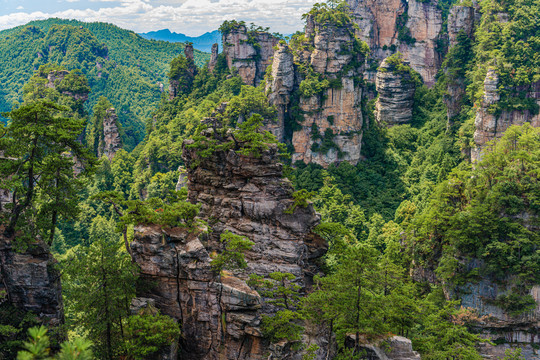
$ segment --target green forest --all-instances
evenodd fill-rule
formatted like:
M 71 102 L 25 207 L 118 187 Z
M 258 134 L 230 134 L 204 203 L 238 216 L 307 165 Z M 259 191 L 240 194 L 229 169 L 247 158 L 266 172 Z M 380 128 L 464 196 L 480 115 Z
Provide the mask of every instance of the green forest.
M 100 96 L 105 96 L 111 101 L 117 110 L 119 118 L 125 132 L 123 140 L 127 150 L 133 149 L 144 137 L 144 124 L 160 100 L 162 91 L 168 88 L 167 74 L 170 61 L 183 52 L 184 44 L 172 43 L 144 39 L 135 33 L 107 23 L 90 23 L 52 18 L 47 20 L 34 21 L 22 26 L 0 31 L 0 80 L 3 85 L 0 95 L 0 111 L 9 111 L 14 104 L 21 102 L 23 86 L 40 66 L 50 63 L 62 66 L 69 70 L 79 69 L 84 73 L 92 90 L 86 103 L 86 110 L 90 113 Z M 209 54 L 195 50 L 196 63 L 201 67 L 209 58 Z
M 532 290 L 540 285 L 540 128 L 527 122 L 509 126 L 501 136 L 486 143 L 477 162 L 471 161 L 476 116 L 484 101 L 484 81 L 489 70 L 498 73 L 500 99 L 486 111 L 496 116 L 513 111 L 539 113 L 537 101 L 526 94 L 540 82 L 540 3 L 536 0 L 483 0 L 478 4 L 480 17 L 472 38 L 461 32 L 456 45 L 446 50 L 434 87 L 428 87 L 398 52 L 387 58 L 392 73 L 408 75 L 416 85 L 411 123 L 391 126 L 376 121 L 376 96 L 362 98 L 363 129 L 361 159 L 356 165 L 342 160 L 327 166 L 291 160 L 292 137 L 305 115 L 298 105 L 301 97 L 308 98 L 343 85 L 296 60 L 307 49 L 308 36 L 302 31 L 280 41 L 295 51 L 295 65 L 303 79 L 295 92 L 283 144 L 265 127 L 278 119 L 278 111 L 268 100 L 271 66 L 259 87 L 244 85 L 238 70 L 229 67 L 225 52 L 210 66 L 210 55 L 196 51 L 194 62 L 183 55 L 184 45 L 149 40 L 110 24 L 48 19 L 0 32 L 0 109 L 5 122 L 0 123 L 0 189 L 10 189 L 11 202 L 0 202 L 0 238 L 17 254 L 37 254 L 37 240 L 44 242 L 56 260 L 50 265 L 61 280 L 64 322 L 52 325 L 12 304 L 8 285 L 0 286 L 0 359 L 164 359 L 172 344 L 180 345 L 178 359 L 199 359 L 185 352 L 187 327 L 183 322 L 153 304 L 135 313 L 129 307 L 138 294 L 149 294 L 156 285 L 143 276 L 131 246 L 147 235 L 142 228 L 157 229 L 162 245 L 173 243 L 174 233 L 199 238 L 209 250 L 211 282 L 221 284 L 234 275 L 245 280 L 244 286 L 264 299 L 254 331 L 268 350 L 264 359 L 372 359 L 366 343 L 391 352 L 389 337 L 399 336 L 411 339 L 412 347 L 424 360 L 481 360 L 483 346 L 505 346 L 498 360 L 538 359 L 525 354 L 521 342 L 482 331 L 490 317 L 477 308 L 462 306 L 462 299 L 472 296 L 477 286 L 504 289 L 483 302 L 517 320 L 532 315 L 538 306 Z M 247 162 L 246 173 L 272 154 L 280 160 L 284 180 L 293 190 L 276 190 L 280 197 L 290 199 L 291 205 L 280 213 L 298 219 L 312 206 L 321 218 L 311 232 L 327 246 L 308 282 L 284 266 L 266 274 L 246 273 L 256 242 L 225 227 L 213 245 L 212 234 L 221 219 L 201 218 L 207 204 L 192 201 L 216 180 L 199 180 L 239 158 Z M 345 27 L 353 39 L 349 49 L 340 50 L 364 61 L 371 50 L 355 34 L 354 17 L 345 1 L 330 0 L 316 5 L 306 16 L 327 27 Z M 103 155 L 107 110 L 115 107 L 122 148 L 110 159 Z M 464 87 L 459 113 L 449 120 L 445 101 L 450 84 Z M 332 132 L 320 134 L 314 125 L 322 145 L 313 152 L 328 152 L 335 146 Z M 217 326 L 230 331 L 229 318 L 223 312 Z M 169 81 L 178 82 L 176 98 L 167 95 Z M 227 20 L 221 28 L 231 32 L 242 23 Z M 197 189 L 179 181 L 187 175 L 190 181 L 199 177 Z M 353 79 L 369 92 L 375 88 L 364 79 Z M 247 40 L 265 29 L 251 26 Z M 532 340 L 528 346 L 537 357 L 540 346 Z M 439 4 L 446 17 L 452 1 Z M 4 265 L 9 257 L 0 257 L 3 277 L 8 278 Z M 539 327 L 522 329 L 534 338 Z M 497 331 L 513 330 L 510 320 Z M 181 253 L 168 266 L 178 266 Z M 188 150 L 197 157 L 188 163 Z M 213 158 L 224 162 L 209 166 Z M 313 329 L 320 329 L 314 342 Z

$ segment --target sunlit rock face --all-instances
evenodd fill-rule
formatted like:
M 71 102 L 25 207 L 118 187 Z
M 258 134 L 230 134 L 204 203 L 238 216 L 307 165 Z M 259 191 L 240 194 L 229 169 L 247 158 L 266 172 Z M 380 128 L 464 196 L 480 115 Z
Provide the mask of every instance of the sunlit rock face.
M 311 205 L 296 208 L 291 215 L 286 211 L 294 204 L 292 184 L 282 177 L 282 164 L 278 162 L 278 148 L 272 145 L 258 157 L 244 156 L 232 150 L 216 152 L 209 157 L 201 158 L 195 149 L 188 147 L 192 140 L 185 140 L 183 154 L 187 172 L 188 200 L 201 205 L 200 217 L 207 222 L 209 228 L 186 229 L 180 228 L 165 229 L 158 226 L 139 226 L 135 228 L 135 238 L 131 246 L 135 260 L 140 265 L 142 278 L 155 285 L 137 295 L 146 298 L 151 298 L 162 312 L 176 319 L 182 326 L 183 335 L 180 346 L 181 357 L 192 359 L 260 359 L 271 350 L 261 331 L 261 315 L 274 313 L 275 308 L 256 292 L 245 284 L 250 274 L 265 276 L 273 272 L 289 272 L 296 276 L 296 283 L 304 289 L 310 285 L 312 277 L 319 271 L 312 261 L 326 252 L 326 243 L 310 230 L 321 220 Z M 226 230 L 248 238 L 256 244 L 245 255 L 248 266 L 245 270 L 216 274 L 211 267 L 211 255 L 222 250 L 220 236 Z M 212 131 L 206 131 L 205 136 L 212 136 Z
M 527 122 L 536 127 L 540 126 L 540 114 L 527 110 L 520 111 L 518 110 L 503 110 L 497 113 L 489 109 L 500 100 L 500 96 L 498 88 L 499 84 L 499 77 L 495 70 L 491 69 L 487 73 L 484 82 L 484 95 L 481 104 L 476 113 L 474 139 L 475 147 L 471 153 L 472 161 L 477 161 L 481 159 L 483 149 L 486 143 L 493 139 L 500 138 L 511 125 L 522 125 Z M 526 97 L 534 99 L 540 107 L 540 80 L 529 87 L 519 88 L 514 89 L 516 93 L 522 92 L 526 92 Z
M 413 0 L 347 0 L 355 16 L 355 21 L 359 26 L 359 37 L 369 45 L 371 50 L 371 55 L 375 61 L 379 63 L 388 56 L 397 51 L 403 54 L 406 61 L 410 63 L 411 67 L 421 75 L 426 85 L 431 87 L 435 82 L 435 76 L 442 63 L 441 49 L 437 49 L 437 43 L 443 23 L 441 11 L 437 8 L 437 1 L 422 2 Z M 374 80 L 375 74 L 374 72 L 365 76 Z M 403 36 L 408 30 L 408 36 Z
M 375 107 L 375 115 L 378 122 L 387 125 L 396 125 L 408 123 L 412 120 L 412 111 L 414 102 L 415 84 L 409 72 L 399 72 L 393 71 L 391 66 L 384 60 L 377 73 L 376 83 L 376 87 L 378 94 L 378 98 Z
M 255 86 L 259 85 L 263 78 L 268 65 L 270 65 L 274 50 L 273 49 L 278 43 L 278 39 L 269 33 L 261 31 L 249 32 L 245 25 L 238 25 L 225 34 L 223 34 L 223 46 L 229 69 L 234 69 L 242 79 L 245 84 Z

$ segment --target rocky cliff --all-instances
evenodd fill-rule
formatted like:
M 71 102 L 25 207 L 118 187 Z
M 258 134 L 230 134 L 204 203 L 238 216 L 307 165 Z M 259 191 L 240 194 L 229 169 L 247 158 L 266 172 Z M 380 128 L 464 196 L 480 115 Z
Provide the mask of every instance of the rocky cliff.
M 376 79 L 376 87 L 378 94 L 378 98 L 375 105 L 375 117 L 378 122 L 389 125 L 396 125 L 408 123 L 412 120 L 412 113 L 414 101 L 415 85 L 411 72 L 407 70 L 408 64 L 401 62 L 401 59 L 395 58 L 394 61 L 400 61 L 397 65 L 405 68 L 400 70 L 396 69 L 396 64 L 391 63 L 390 60 L 385 59 L 379 68 Z
M 105 116 L 103 120 L 103 139 L 100 139 L 100 142 L 98 150 L 98 157 L 106 156 L 111 162 L 117 152 L 122 148 L 122 142 L 120 136 L 119 124 L 117 116 L 114 107 L 106 110 Z
M 337 25 L 330 23 L 317 23 L 312 16 L 307 16 L 305 34 L 291 41 L 291 47 L 281 43 L 275 53 L 271 75 L 267 82 L 270 103 L 277 107 L 279 120 L 289 125 L 285 130 L 294 148 L 292 159 L 293 163 L 299 161 L 316 163 L 326 167 L 335 162 L 346 161 L 355 164 L 359 161 L 363 128 L 362 99 L 363 90 L 362 79 L 367 48 L 355 37 L 352 23 Z M 291 112 L 293 105 L 297 116 L 293 119 Z
M 296 282 L 305 289 L 318 269 L 311 261 L 326 252 L 326 244 L 310 230 L 320 221 L 311 205 L 297 208 L 291 215 L 286 212 L 294 203 L 291 184 L 282 177 L 282 165 L 278 162 L 277 147 L 271 146 L 259 157 L 244 156 L 233 150 L 216 152 L 208 157 L 201 157 L 195 149 L 187 147 L 193 140 L 187 140 L 184 144 L 183 157 L 187 165 L 189 198 L 191 202 L 201 204 L 201 218 L 207 221 L 210 230 L 198 229 L 191 232 L 180 228 L 165 229 L 154 226 L 140 226 L 135 229 L 135 237 L 132 247 L 134 257 L 141 268 L 141 276 L 155 284 L 154 288 L 138 295 L 154 299 L 157 307 L 182 323 L 183 338 L 180 351 L 189 359 L 261 359 L 269 350 L 268 344 L 262 337 L 260 326 L 261 316 L 272 311 L 261 296 L 245 284 L 250 273 L 265 276 L 276 271 L 293 273 L 296 277 Z M 248 266 L 245 271 L 217 274 L 211 268 L 211 256 L 222 249 L 219 239 L 224 230 L 247 237 L 256 244 L 245 254 Z M 213 137 L 211 130 L 206 132 L 206 136 Z
M 185 44 L 184 53 L 185 61 L 182 65 L 182 60 L 178 58 L 173 60 L 171 64 L 171 73 L 173 73 L 169 80 L 169 100 L 172 100 L 179 95 L 183 93 L 190 93 L 193 81 L 197 73 L 197 67 L 194 61 L 194 52 L 192 44 Z
M 216 43 L 212 45 L 211 52 L 211 57 L 208 64 L 208 67 L 210 71 L 213 71 L 217 63 L 219 52 L 219 45 Z
M 513 125 L 521 125 L 528 121 L 534 127 L 540 127 L 540 114 L 529 110 L 505 110 L 495 111 L 494 106 L 499 102 L 501 98 L 498 87 L 499 85 L 499 77 L 495 70 L 491 69 L 487 72 L 484 84 L 484 93 L 481 104 L 476 113 L 474 139 L 475 147 L 470 154 L 473 161 L 478 161 L 481 157 L 482 149 L 488 141 L 501 137 L 509 126 Z M 527 98 L 534 99 L 537 105 L 540 106 L 540 81 L 537 82 L 526 88 L 517 88 L 512 91 L 515 93 L 525 93 Z
M 234 69 L 242 79 L 245 84 L 255 86 L 259 85 L 265 74 L 267 67 L 270 65 L 274 50 L 273 49 L 279 40 L 275 37 L 265 31 L 253 30 L 248 30 L 245 25 L 239 23 L 234 25 L 227 31 L 222 33 L 223 50 L 225 54 L 229 69 Z
M 0 294 L 4 291 L 7 299 L 10 303 L 19 308 L 33 313 L 46 325 L 54 326 L 62 324 L 64 320 L 62 296 L 61 294 L 60 273 L 55 266 L 56 262 L 50 253 L 49 248 L 43 241 L 37 240 L 29 245 L 25 251 L 16 251 L 13 240 L 0 235 Z M 4 231 L 4 227 L 0 225 L 0 231 Z
M 432 86 L 435 82 L 435 76 L 441 65 L 442 60 L 441 51 L 437 46 L 443 22 L 441 11 L 436 0 L 429 1 L 403 0 L 347 0 L 355 16 L 355 21 L 359 26 L 358 36 L 370 46 L 372 59 L 378 64 L 386 57 L 397 51 L 401 52 L 414 70 L 418 72 L 427 86 Z M 372 80 L 375 74 L 371 74 Z
M 467 64 L 463 63 L 463 59 L 456 59 L 468 54 L 472 58 L 472 41 L 474 38 L 474 32 L 480 16 L 479 10 L 473 6 L 453 6 L 450 10 L 447 23 L 448 27 L 449 51 L 446 62 L 445 75 L 447 79 L 447 92 L 444 97 L 443 100 L 447 107 L 447 118 L 450 125 L 454 117 L 460 113 L 465 97 L 465 91 L 467 86 L 465 73 Z M 454 62 L 459 62 L 459 65 L 456 69 Z

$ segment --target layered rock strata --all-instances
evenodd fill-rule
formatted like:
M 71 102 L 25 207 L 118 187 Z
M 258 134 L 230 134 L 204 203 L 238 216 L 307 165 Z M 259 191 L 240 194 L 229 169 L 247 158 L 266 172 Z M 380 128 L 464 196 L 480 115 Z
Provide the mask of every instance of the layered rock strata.
M 295 82 L 295 71 L 293 55 L 289 48 L 286 44 L 279 44 L 273 58 L 271 75 L 267 80 L 267 90 L 270 104 L 276 106 L 278 121 L 276 124 L 279 130 L 274 132 L 279 142 L 284 140 L 284 125 L 285 121 L 290 115 L 290 111 L 291 97 L 294 90 Z
M 467 284 L 459 288 L 459 294 L 449 294 L 454 297 L 458 297 L 461 301 L 461 306 L 465 308 L 474 309 L 477 316 L 474 326 L 483 336 L 492 340 L 496 344 L 484 344 L 478 349 L 485 359 L 503 359 L 505 350 L 512 345 L 522 349 L 522 355 L 529 360 L 540 360 L 540 354 L 535 350 L 540 344 L 539 334 L 540 330 L 540 285 L 533 285 L 528 292 L 536 302 L 536 308 L 519 315 L 512 315 L 497 305 L 495 300 L 500 296 L 508 293 L 515 282 L 513 278 L 508 278 L 503 282 L 497 282 L 484 277 L 480 281 Z M 480 268 L 483 264 L 480 260 L 473 259 L 468 265 L 469 270 Z M 534 227 L 530 229 L 537 232 L 539 227 Z
M 471 6 L 455 6 L 450 9 L 447 23 L 448 27 L 449 48 L 451 49 L 456 46 L 463 46 L 463 44 L 459 44 L 459 35 L 463 34 L 469 39 L 473 39 L 476 24 L 479 20 L 479 13 L 475 7 Z M 466 87 L 465 74 L 465 69 L 460 70 L 458 74 L 452 75 L 451 76 L 445 68 L 445 72 L 448 79 L 447 94 L 444 96 L 443 100 L 447 107 L 447 117 L 450 125 L 454 117 L 459 114 L 464 100 Z
M 30 311 L 40 318 L 46 325 L 55 326 L 62 324 L 64 320 L 63 305 L 61 292 L 60 273 L 55 266 L 56 262 L 51 254 L 48 246 L 42 240 L 37 240 L 24 251 L 16 251 L 13 244 L 13 240 L 0 235 L 0 292 L 5 291 L 6 298 L 13 305 L 26 311 Z M 0 226 L 0 231 L 5 230 Z
M 120 136 L 119 125 L 117 116 L 114 107 L 106 110 L 105 116 L 103 120 L 103 139 L 100 138 L 99 157 L 106 156 L 111 162 L 117 152 L 122 148 L 122 142 Z
M 507 128 L 513 125 L 521 125 L 528 121 L 534 127 L 540 126 L 540 113 L 535 113 L 529 110 L 517 111 L 519 110 L 503 110 L 499 112 L 492 111 L 492 107 L 501 100 L 498 88 L 499 84 L 499 77 L 495 70 L 489 68 L 484 83 L 484 95 L 481 104 L 476 113 L 474 139 L 475 147 L 471 152 L 472 161 L 476 161 L 480 160 L 483 148 L 488 141 L 502 137 Z M 514 93 L 525 92 L 527 97 L 535 100 L 536 104 L 540 105 L 540 80 L 529 87 L 518 88 L 514 89 Z
M 379 123 L 383 123 L 389 125 L 397 125 L 407 123 L 412 120 L 412 111 L 414 103 L 415 85 L 410 73 L 406 71 L 397 71 L 385 59 L 381 65 L 377 74 L 376 83 L 376 87 L 378 94 L 378 98 L 375 105 L 375 113 L 376 119 Z
M 184 55 L 187 61 L 187 65 L 185 69 L 185 73 L 182 80 L 185 81 L 192 81 L 197 73 L 197 68 L 194 61 L 194 52 L 192 44 L 186 43 L 184 50 Z M 184 92 L 191 87 L 191 83 L 189 84 L 182 83 L 178 78 L 169 78 L 169 100 L 171 101 L 175 98 L 184 90 Z
M 401 0 L 347 0 L 355 16 L 355 21 L 359 26 L 359 37 L 370 46 L 372 58 L 378 63 L 396 51 L 401 52 L 414 70 L 418 72 L 427 86 L 432 86 L 435 82 L 435 76 L 441 65 L 442 59 L 437 46 L 443 22 L 441 11 L 438 7 L 438 2 L 434 0 L 428 2 L 412 0 L 407 1 Z
M 361 157 L 360 153 L 363 127 L 363 118 L 361 109 L 363 89 L 361 85 L 365 61 L 364 54 L 358 50 L 359 45 L 352 24 L 337 26 L 331 23 L 319 24 L 309 15 L 306 20 L 305 37 L 304 43 L 296 48 L 290 49 L 284 44 L 279 45 L 275 55 L 267 90 L 269 94 L 270 103 L 276 106 L 279 118 L 288 119 L 291 106 L 296 105 L 301 118 L 289 121 L 298 123 L 296 129 L 290 129 L 294 151 L 292 155 L 293 162 L 300 161 L 307 163 L 316 163 L 325 167 L 344 160 L 356 165 Z M 327 84 L 320 92 L 313 94 L 302 94 L 303 81 L 310 82 L 313 76 Z M 301 65 L 308 73 L 300 72 L 295 64 Z
M 208 65 L 209 70 L 212 71 L 213 71 L 217 63 L 217 61 L 219 53 L 219 45 L 216 43 L 212 45 L 211 52 L 211 56 Z
M 241 155 L 233 150 L 217 152 L 206 158 L 201 158 L 196 150 L 188 147 L 192 140 L 185 140 L 183 157 L 188 171 L 189 201 L 201 204 L 201 218 L 207 221 L 210 228 L 207 234 L 201 229 L 190 231 L 181 228 L 165 229 L 155 226 L 138 226 L 135 230 L 135 239 L 132 245 L 134 258 L 141 267 L 141 277 L 155 284 L 154 288 L 138 295 L 154 299 L 156 306 L 164 313 L 176 319 L 182 324 L 183 338 L 181 345 L 182 356 L 191 359 L 261 359 L 269 350 L 268 343 L 263 340 L 260 327 L 261 316 L 273 311 L 271 306 L 244 282 L 250 274 L 265 276 L 275 271 L 289 272 L 295 275 L 300 286 L 307 287 L 317 269 L 311 260 L 324 254 L 327 244 L 310 231 L 319 221 L 319 215 L 315 213 L 311 205 L 305 208 L 298 206 L 292 215 L 285 212 L 294 204 L 291 184 L 282 178 L 282 165 L 277 162 L 277 147 L 271 145 L 259 158 Z M 245 255 L 248 265 L 247 270 L 217 275 L 211 268 L 211 254 L 221 251 L 220 235 L 226 230 L 247 237 L 256 244 Z M 211 129 L 205 135 L 213 137 Z
M 279 39 L 266 32 L 253 30 L 248 30 L 245 25 L 237 25 L 222 35 L 224 51 L 229 69 L 235 69 L 245 84 L 255 86 L 259 85 L 265 74 L 267 67 L 270 65 L 273 54 L 273 49 L 278 43 Z

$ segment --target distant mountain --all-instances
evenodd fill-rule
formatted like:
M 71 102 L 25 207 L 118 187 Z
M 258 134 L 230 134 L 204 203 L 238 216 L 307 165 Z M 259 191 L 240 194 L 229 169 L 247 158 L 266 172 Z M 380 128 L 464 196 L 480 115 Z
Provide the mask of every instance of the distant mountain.
M 160 101 L 162 91 L 168 87 L 168 74 L 170 61 L 183 52 L 184 44 L 144 39 L 132 31 L 122 29 L 112 24 L 95 22 L 91 23 L 57 18 L 39 21 L 34 21 L 22 26 L 0 31 L 0 112 L 9 111 L 14 103 L 21 101 L 22 88 L 39 66 L 48 63 L 53 63 L 64 66 L 69 70 L 80 69 L 87 77 L 92 90 L 86 106 L 90 111 L 97 102 L 100 96 L 106 96 L 115 107 L 125 133 L 124 143 L 128 149 L 133 148 L 144 137 L 144 124 Z M 196 50 L 194 54 L 196 64 L 201 67 L 209 58 L 209 54 Z
M 184 34 L 172 32 L 168 29 L 162 29 L 164 30 L 153 31 L 139 34 L 144 38 L 149 39 L 155 40 L 159 40 L 171 42 L 184 42 L 188 41 L 193 43 L 194 48 L 206 52 L 210 52 L 213 44 L 218 42 L 220 49 L 222 48 L 221 33 L 217 30 L 210 32 L 204 34 L 197 37 L 191 37 Z

